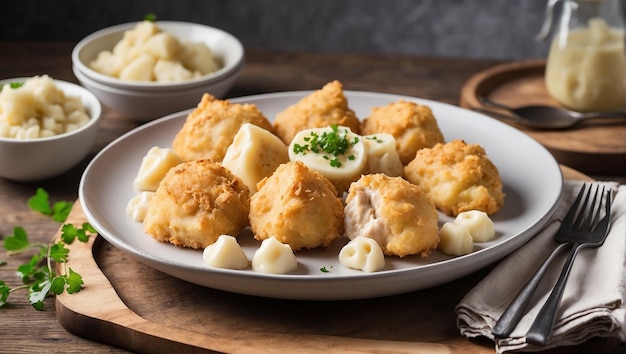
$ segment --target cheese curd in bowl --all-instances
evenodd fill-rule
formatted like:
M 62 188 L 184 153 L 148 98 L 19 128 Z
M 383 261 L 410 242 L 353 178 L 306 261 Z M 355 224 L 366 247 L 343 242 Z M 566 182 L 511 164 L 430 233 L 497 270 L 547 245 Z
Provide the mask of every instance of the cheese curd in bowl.
M 19 139 L 34 139 L 44 137 L 49 137 L 74 131 L 87 123 L 90 119 L 88 111 L 81 101 L 79 96 L 65 94 L 48 75 L 30 77 L 24 81 L 19 81 L 4 84 L 0 93 L 0 137 Z
M 24 77 L 0 80 L 0 164 L 0 177 L 21 181 L 34 181 L 46 179 L 65 172 L 79 163 L 89 152 L 95 140 L 102 109 L 100 103 L 96 97 L 83 87 L 72 83 L 54 79 L 46 75 L 30 77 Z
M 200 42 L 182 41 L 177 38 L 170 32 L 162 30 L 154 21 L 141 21 L 133 28 L 124 32 L 124 36 L 115 46 L 112 50 L 102 50 L 96 58 L 89 63 L 90 68 L 100 73 L 124 80 L 166 82 L 186 80 L 212 73 L 220 69 L 222 65 L 221 59 L 214 55 L 210 48 L 205 44 Z

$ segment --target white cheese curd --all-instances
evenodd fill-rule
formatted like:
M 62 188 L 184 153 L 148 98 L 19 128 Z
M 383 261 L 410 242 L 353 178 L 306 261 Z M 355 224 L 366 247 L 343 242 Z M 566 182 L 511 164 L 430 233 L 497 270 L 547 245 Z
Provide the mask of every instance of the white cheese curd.
M 271 237 L 264 240 L 258 250 L 254 253 L 252 261 L 252 267 L 254 271 L 263 273 L 274 274 L 284 274 L 297 269 L 297 259 L 290 246 L 279 241 L 274 237 Z
M 403 171 L 403 164 L 397 151 L 395 138 L 391 134 L 381 133 L 362 136 L 367 156 L 367 164 L 362 174 L 368 174 L 383 173 L 391 177 L 401 176 Z
M 339 254 L 339 263 L 345 267 L 360 270 L 367 272 L 375 272 L 384 269 L 385 265 L 385 260 L 383 252 L 378 243 L 374 240 L 370 238 L 362 236 L 358 236 L 352 240 L 342 248 Z
M 471 210 L 459 213 L 453 222 L 466 228 L 471 236 L 474 242 L 486 242 L 495 238 L 495 226 L 493 222 L 485 212 L 477 210 Z
M 167 148 L 160 148 L 155 146 L 151 148 L 142 160 L 138 173 L 134 181 L 134 187 L 141 191 L 156 191 L 157 188 L 160 182 L 171 168 L 183 162 L 182 158 L 171 149 Z
M 249 266 L 249 261 L 243 250 L 238 243 L 235 237 L 228 235 L 220 235 L 214 243 L 206 247 L 203 252 L 203 260 L 205 264 L 212 267 L 230 269 L 243 269 Z
M 126 210 L 126 214 L 134 220 L 139 222 L 143 222 L 147 212 L 148 206 L 154 195 L 154 192 L 145 191 L 140 193 L 131 199 L 127 205 Z
M 221 62 L 204 43 L 194 43 L 180 40 L 173 35 L 160 29 L 155 22 L 141 21 L 133 28 L 125 32 L 123 37 L 114 47 L 111 51 L 106 50 L 99 53 L 96 59 L 89 63 L 90 68 L 103 74 L 126 80 L 149 82 L 173 82 L 187 80 L 217 71 L 222 66 Z
M 81 101 L 80 97 L 67 95 L 55 85 L 53 79 L 46 75 L 29 78 L 21 86 L 12 88 L 10 83 L 2 86 L 0 93 L 0 137 L 11 138 L 22 140 L 50 137 L 73 131 L 86 124 L 90 119 L 89 114 Z
M 250 123 L 244 123 L 235 136 L 231 144 L 227 149 L 222 164 L 243 181 L 254 194 L 257 190 L 256 184 L 262 179 L 271 175 L 281 163 L 289 162 L 289 158 L 286 145 L 278 137 L 267 130 Z
M 290 144 L 288 149 L 290 161 L 301 161 L 308 167 L 317 171 L 330 180 L 356 180 L 362 172 L 367 162 L 367 156 L 364 143 L 361 136 L 352 132 L 348 127 L 338 125 L 336 133 L 331 126 L 322 128 L 314 128 L 303 130 L 297 133 Z M 317 152 L 314 151 L 313 140 L 317 137 L 323 141 L 324 136 L 332 136 L 348 143 L 348 146 L 345 152 L 336 156 L 321 149 Z
M 471 253 L 473 250 L 473 240 L 467 229 L 463 225 L 459 225 L 451 222 L 446 222 L 441 228 L 439 232 L 440 241 L 437 248 L 445 254 L 453 256 L 460 256 Z

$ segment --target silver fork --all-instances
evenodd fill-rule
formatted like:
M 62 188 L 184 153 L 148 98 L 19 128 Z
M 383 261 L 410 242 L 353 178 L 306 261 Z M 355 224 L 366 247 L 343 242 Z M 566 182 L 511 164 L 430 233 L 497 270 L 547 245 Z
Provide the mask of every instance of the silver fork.
M 589 201 L 593 187 L 584 184 L 573 204 L 570 208 L 555 236 L 555 240 L 561 243 L 546 259 L 531 279 L 513 301 L 497 322 L 492 331 L 495 337 L 500 338 L 508 337 L 520 319 L 537 287 L 552 261 L 561 250 L 571 246 L 571 251 L 555 287 L 526 336 L 528 343 L 543 345 L 547 340 L 552 328 L 558 307 L 572 264 L 579 250 L 583 247 L 598 247 L 602 245 L 608 233 L 608 227 L 610 223 L 610 192 L 603 187 L 600 196 L 600 200 L 596 201 L 600 187 L 596 186 L 591 205 Z M 601 213 L 603 200 L 606 194 L 605 214 L 602 220 L 598 221 Z

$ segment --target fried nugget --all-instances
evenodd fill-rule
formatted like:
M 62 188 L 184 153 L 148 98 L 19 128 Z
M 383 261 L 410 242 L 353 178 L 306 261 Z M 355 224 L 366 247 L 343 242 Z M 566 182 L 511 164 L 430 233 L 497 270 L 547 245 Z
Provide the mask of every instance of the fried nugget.
M 207 160 L 196 160 L 189 162 L 184 162 L 170 169 L 161 182 L 148 206 L 147 213 L 143 222 L 145 232 L 157 240 L 195 249 L 200 249 L 214 243 L 221 234 L 236 236 L 248 225 L 249 203 L 250 193 L 247 186 L 237 177 L 218 163 Z
M 491 215 L 499 210 L 504 204 L 504 196 L 502 182 L 497 168 L 487 156 L 485 150 L 479 145 L 468 144 L 462 140 L 455 140 L 445 144 L 438 144 L 431 148 L 426 148 L 418 151 L 414 159 L 404 169 L 404 176 L 411 182 L 421 187 L 429 196 L 440 210 L 449 215 L 455 216 L 464 211 L 475 210 L 481 210 Z
M 198 106 L 188 116 L 183 126 L 174 139 L 172 143 L 173 150 L 186 161 L 190 161 L 202 159 L 209 159 L 216 162 L 222 162 L 227 149 L 233 141 L 234 137 L 244 123 L 250 123 L 273 132 L 272 124 L 254 104 L 232 104 L 227 100 L 220 100 L 209 94 L 204 94 Z
M 277 114 L 273 124 L 276 135 L 280 137 L 286 145 L 289 145 L 294 136 L 300 131 L 311 128 L 320 128 L 335 124 L 348 127 L 355 133 L 359 133 L 360 127 L 360 123 L 353 110 L 348 107 L 348 102 L 343 92 L 342 84 L 338 81 L 332 81 L 324 86 L 319 90 L 315 91 L 303 98 L 298 102 L 288 107 L 283 111 Z
M 371 113 L 361 124 L 361 135 L 370 135 L 378 133 L 385 133 L 390 134 L 396 139 L 396 147 L 401 160 L 404 165 L 408 164 L 412 160 L 419 149 L 433 146 L 437 143 L 444 143 L 444 138 L 430 107 L 412 102 L 401 100 L 384 106 L 372 108 Z
M 417 254 L 423 257 L 428 256 L 437 246 L 439 242 L 438 229 L 438 213 L 433 203 L 419 187 L 399 177 L 390 177 L 381 173 L 363 176 L 351 185 L 346 199 L 345 214 L 346 235 L 351 239 L 361 236 L 369 237 L 377 241 L 385 255 L 393 255 L 401 257 Z
M 344 232 L 343 211 L 343 205 L 334 187 L 327 179 L 317 172 L 309 169 L 306 165 L 298 161 L 281 164 L 272 175 L 260 181 L 257 185 L 258 191 L 251 197 L 249 218 L 251 228 L 257 240 L 264 240 L 274 236 L 281 242 L 290 246 L 294 251 L 302 249 L 310 249 L 320 247 L 327 247 Z

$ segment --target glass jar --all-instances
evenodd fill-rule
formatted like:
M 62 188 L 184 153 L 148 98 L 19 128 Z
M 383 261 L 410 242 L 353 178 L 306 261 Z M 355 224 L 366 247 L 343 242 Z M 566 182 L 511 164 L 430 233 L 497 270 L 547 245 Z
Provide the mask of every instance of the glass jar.
M 545 38 L 550 30 L 554 6 L 558 3 L 562 3 L 560 14 L 554 33 L 547 60 L 545 75 L 545 80 L 548 92 L 555 100 L 570 109 L 577 111 L 623 111 L 625 107 L 626 93 L 626 67 L 624 53 L 624 18 L 621 0 L 550 0 L 547 5 L 546 20 L 539 36 Z

